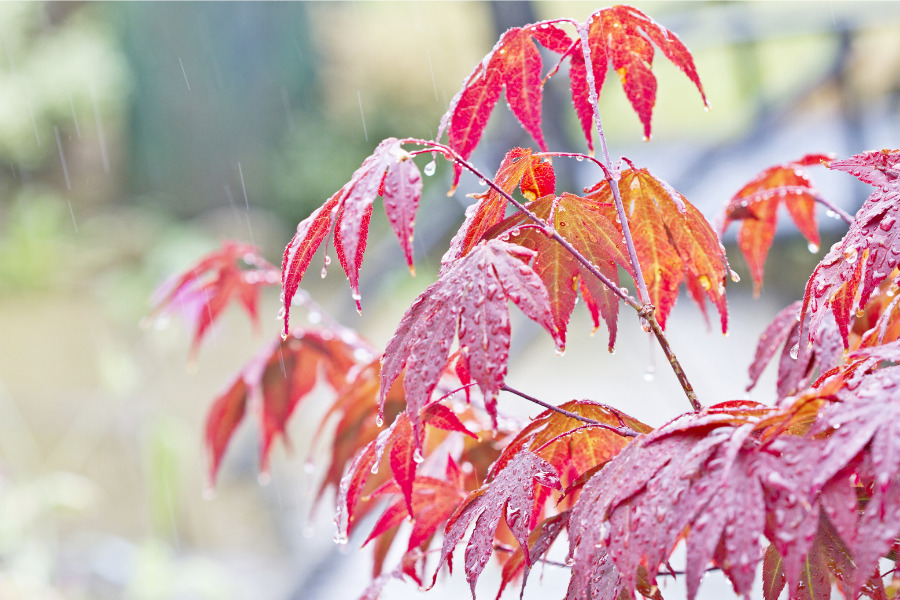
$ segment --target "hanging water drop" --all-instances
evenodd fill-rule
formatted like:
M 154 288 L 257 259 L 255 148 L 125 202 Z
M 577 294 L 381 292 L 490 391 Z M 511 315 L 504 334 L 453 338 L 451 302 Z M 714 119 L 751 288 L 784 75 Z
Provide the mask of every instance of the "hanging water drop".
M 434 175 L 436 171 L 436 160 L 432 159 L 429 163 L 426 164 L 423 170 L 424 174 L 429 177 Z
M 731 280 L 735 283 L 739 283 L 740 281 L 740 277 L 735 271 L 731 270 L 730 272 L 730 276 Z
M 327 266 L 323 265 L 323 266 L 320 273 L 322 279 L 326 278 L 327 274 Z
M 343 545 L 347 544 L 348 540 L 347 536 L 338 530 L 335 534 L 333 538 L 334 543 L 338 545 Z
M 285 318 L 286 314 L 286 310 L 285 306 L 282 305 L 279 309 L 277 315 L 277 320 L 282 320 Z
M 482 186 L 486 186 L 487 184 L 486 180 L 482 179 L 479 180 L 479 185 Z
M 377 427 L 381 427 L 385 424 L 384 423 L 383 417 L 379 414 L 380 415 L 377 415 L 375 419 L 375 423 Z
M 413 455 L 413 460 L 418 464 L 422 463 L 424 460 L 424 458 L 419 448 L 416 448 Z
M 642 317 L 640 319 L 640 323 L 641 327 L 644 332 L 649 332 L 651 331 L 651 327 L 649 322 L 646 318 Z
M 376 462 L 374 462 L 370 470 L 371 474 L 375 475 L 378 474 L 379 468 L 379 464 L 376 460 Z
M 819 245 L 811 242 L 807 245 L 809 252 L 813 253 L 817 253 L 819 250 Z
M 576 156 L 576 160 L 579 162 L 583 162 L 584 158 L 583 156 Z
M 795 360 L 798 358 L 799 354 L 799 343 L 797 343 L 791 348 L 790 353 L 790 357 Z
M 648 382 L 654 381 L 656 368 L 652 365 L 648 365 L 648 366 L 643 375 L 643 379 Z

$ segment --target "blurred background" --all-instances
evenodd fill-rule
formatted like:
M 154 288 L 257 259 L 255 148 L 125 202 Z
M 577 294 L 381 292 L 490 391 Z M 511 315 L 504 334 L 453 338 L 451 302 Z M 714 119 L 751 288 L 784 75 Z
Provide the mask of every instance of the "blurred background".
M 254 243 L 276 265 L 298 222 L 337 190 L 383 137 L 432 137 L 451 97 L 505 28 L 557 16 L 583 19 L 603 5 L 583 2 L 63 3 L 0 3 L 0 599 L 286 599 L 355 598 L 365 589 L 371 566 L 359 539 L 338 550 L 332 542 L 332 497 L 313 510 L 312 493 L 324 456 L 307 450 L 325 404 L 302 405 L 290 428 L 294 452 L 275 447 L 271 483 L 257 484 L 256 431 L 244 426 L 227 454 L 215 497 L 204 499 L 201 433 L 205 411 L 233 374 L 279 331 L 277 289 L 262 298 L 262 332 L 255 336 L 245 317 L 232 309 L 204 345 L 194 366 L 186 366 L 191 333 L 179 320 L 139 329 L 155 287 L 227 238 Z M 730 197 L 762 168 L 816 151 L 845 156 L 869 149 L 897 147 L 900 92 L 900 4 L 856 2 L 799 3 L 639 2 L 634 4 L 678 34 L 693 52 L 712 110 L 707 113 L 691 83 L 659 54 L 653 68 L 660 82 L 651 143 L 642 142 L 639 122 L 612 78 L 604 88 L 600 107 L 612 151 L 652 170 L 714 219 Z M 549 338 L 515 318 L 509 384 L 555 403 L 579 397 L 608 402 L 656 426 L 686 409 L 682 393 L 658 356 L 629 313 L 621 316 L 618 352 L 609 356 L 604 331 L 592 338 L 586 313 L 576 310 L 566 357 L 556 357 Z M 682 298 L 670 321 L 671 341 L 705 404 L 745 397 L 746 372 L 759 334 L 776 311 L 799 297 L 818 259 L 790 226 L 783 227 L 767 264 L 765 289 L 757 300 L 730 231 L 725 241 L 733 267 L 744 279 L 729 289 L 732 329 L 728 338 L 706 328 L 697 308 Z M 376 211 L 363 276 L 363 316 L 357 316 L 343 276 L 309 277 L 303 285 L 332 315 L 383 347 L 410 301 L 433 280 L 442 254 L 478 184 L 465 176 L 455 196 L 447 198 L 450 170 L 442 164 L 427 183 L 417 222 L 417 278 L 410 278 L 383 214 Z M 543 116 L 551 150 L 584 150 L 562 76 L 548 83 Z M 533 144 L 508 112 L 499 106 L 474 162 L 492 173 L 508 147 Z M 853 213 L 868 193 L 844 177 L 813 167 L 812 175 L 826 197 Z M 542 581 L 533 576 L 525 597 L 562 597 L 567 574 L 548 566 Z M 600 176 L 559 162 L 561 189 L 577 192 Z M 467 597 L 466 584 L 460 574 L 427 594 L 432 598 Z M 844 233 L 843 224 L 820 212 L 825 250 Z M 420 596 L 414 586 L 391 583 L 383 598 Z M 505 397 L 500 409 L 526 418 L 537 411 Z M 478 588 L 486 598 L 496 593 L 498 574 L 487 571 Z M 772 376 L 752 396 L 759 401 L 773 400 Z M 664 590 L 667 598 L 684 595 L 681 582 Z M 723 583 L 710 580 L 703 590 L 717 597 Z

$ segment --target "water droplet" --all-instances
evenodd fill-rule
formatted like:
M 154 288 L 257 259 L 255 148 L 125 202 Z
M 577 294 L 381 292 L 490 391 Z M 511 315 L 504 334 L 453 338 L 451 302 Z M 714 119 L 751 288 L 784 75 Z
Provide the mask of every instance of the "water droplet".
M 333 538 L 334 543 L 338 545 L 343 545 L 347 544 L 348 540 L 347 536 L 338 530 L 335 534 Z
M 790 357 L 795 360 L 798 358 L 799 354 L 799 343 L 797 343 L 791 348 L 790 353 Z
M 322 279 L 326 278 L 327 274 L 327 266 L 323 265 L 323 266 L 321 269 L 320 274 Z
M 380 415 L 377 415 L 375 419 L 375 423 L 377 427 L 381 427 L 385 424 L 384 423 L 383 417 L 379 414 Z
M 282 331 L 281 333 L 281 337 L 282 341 L 284 341 L 288 338 L 288 334 L 286 331 Z
M 436 171 L 436 159 L 432 159 L 430 162 L 425 165 L 423 171 L 426 176 L 433 176 Z
M 379 464 L 376 460 L 376 462 L 374 462 L 370 470 L 371 474 L 375 475 L 378 474 L 379 468 Z
M 655 373 L 656 369 L 654 365 L 649 365 L 645 371 L 643 375 L 643 379 L 648 382 L 652 382 L 655 378 Z
M 570 556 L 568 556 L 565 561 L 566 566 L 570 566 L 574 565 L 575 561 L 574 557 Z
M 739 283 L 740 281 L 740 277 L 735 271 L 731 270 L 730 272 L 730 276 L 731 280 L 735 283 Z
M 479 180 L 479 185 L 482 186 L 486 186 L 487 184 L 486 180 L 482 179 Z
M 819 245 L 811 242 L 807 245 L 809 252 L 813 253 L 817 253 L 819 250 Z
M 576 156 L 576 160 L 579 162 L 582 162 L 584 159 L 584 157 L 582 156 Z
M 286 314 L 286 308 L 285 306 L 281 306 L 277 314 L 277 320 L 282 320 L 285 318 Z
M 419 448 L 416 448 L 414 452 L 413 457 L 414 462 L 418 463 L 419 464 L 423 462 L 424 458 Z
M 641 327 L 644 332 L 650 332 L 651 328 L 650 324 L 648 320 L 642 317 L 640 319 L 640 323 Z

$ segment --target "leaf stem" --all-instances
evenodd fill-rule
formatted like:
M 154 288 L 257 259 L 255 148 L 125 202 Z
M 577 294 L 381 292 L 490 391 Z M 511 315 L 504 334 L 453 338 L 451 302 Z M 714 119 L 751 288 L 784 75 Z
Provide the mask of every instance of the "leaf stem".
M 605 171 L 606 179 L 614 199 L 618 216 L 634 272 L 640 300 L 642 304 L 648 303 L 650 298 L 636 252 L 620 192 L 618 188 L 619 174 L 618 168 L 613 165 L 610 156 L 603 129 L 599 111 L 598 98 L 590 53 L 589 34 L 589 24 L 580 24 L 575 27 L 581 40 L 581 48 L 585 63 L 586 76 L 589 92 L 589 100 L 592 106 L 594 123 L 597 131 L 606 167 Z
M 814 195 L 815 200 L 837 215 L 848 225 L 852 225 L 853 221 L 853 217 L 829 200 L 817 194 Z
M 558 407 L 543 401 L 513 388 L 506 384 L 502 384 L 501 390 L 506 391 L 538 405 L 568 417 L 590 425 L 603 425 L 603 423 Z

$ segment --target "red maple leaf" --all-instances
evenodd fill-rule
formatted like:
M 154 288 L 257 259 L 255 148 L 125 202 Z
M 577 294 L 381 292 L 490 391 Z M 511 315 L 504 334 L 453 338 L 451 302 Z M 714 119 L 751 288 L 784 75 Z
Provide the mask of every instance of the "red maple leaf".
M 358 364 L 359 350 L 371 357 L 371 349 L 356 336 L 339 336 L 330 331 L 295 329 L 288 338 L 271 343 L 246 365 L 233 382 L 214 402 L 208 414 L 206 426 L 206 442 L 210 458 L 209 481 L 214 482 L 223 455 L 234 431 L 244 417 L 248 402 L 256 402 L 261 428 L 261 472 L 268 469 L 268 455 L 274 440 L 279 436 L 286 438 L 286 425 L 297 406 L 313 389 L 321 379 L 336 391 L 344 387 L 351 372 Z
M 720 230 L 723 234 L 730 223 L 737 220 L 743 222 L 738 237 L 738 244 L 749 266 L 754 282 L 754 289 L 757 295 L 762 285 L 764 264 L 775 234 L 778 208 L 783 203 L 793 220 L 812 248 L 818 249 L 820 242 L 815 215 L 815 205 L 820 195 L 804 168 L 830 160 L 830 156 L 822 154 L 809 154 L 797 160 L 770 167 L 760 173 L 736 193 L 725 208 L 724 220 Z
M 449 144 L 463 159 L 468 159 L 478 143 L 492 111 L 505 87 L 507 101 L 512 112 L 542 150 L 547 150 L 541 127 L 541 109 L 543 90 L 541 77 L 542 61 L 535 40 L 550 50 L 563 54 L 571 45 L 571 38 L 554 23 L 538 23 L 529 26 L 509 29 L 465 81 L 463 87 L 451 101 L 449 109 L 442 118 L 436 139 L 440 140 L 444 132 L 448 133 Z M 455 164 L 454 189 L 462 169 Z
M 587 30 L 593 78 L 599 96 L 610 62 L 620 79 L 625 93 L 643 126 L 645 139 L 651 137 L 651 118 L 656 99 L 657 81 L 651 70 L 655 44 L 674 65 L 685 73 L 701 94 L 704 106 L 708 106 L 691 54 L 677 36 L 640 11 L 630 6 L 620 5 L 603 9 L 591 15 L 585 24 L 578 26 Z M 590 101 L 586 65 L 582 49 L 578 47 L 571 50 L 570 85 L 573 103 L 589 146 L 592 150 L 593 107 Z
M 209 327 L 214 323 L 232 298 L 236 298 L 244 308 L 254 325 L 258 326 L 257 302 L 259 289 L 263 286 L 274 285 L 278 281 L 276 268 L 262 258 L 256 246 L 224 240 L 221 249 L 209 253 L 185 271 L 162 285 L 154 294 L 154 306 L 148 319 L 154 318 L 165 312 L 181 312 L 195 330 L 189 354 L 192 359 L 196 355 L 200 344 Z
M 877 187 L 859 210 L 841 242 L 835 244 L 815 269 L 806 286 L 801 316 L 810 315 L 809 328 L 805 330 L 809 343 L 814 344 L 818 339 L 820 326 L 829 310 L 833 313 L 843 340 L 845 349 L 849 347 L 849 333 L 851 316 L 859 309 L 864 308 L 875 289 L 889 276 L 900 261 L 900 228 L 894 226 L 900 214 L 900 174 L 894 168 L 900 161 L 900 150 L 861 153 L 845 160 L 830 162 L 829 168 L 848 172 L 863 181 Z
M 564 341 L 568 322 L 580 291 L 591 314 L 596 329 L 602 316 L 609 331 L 609 350 L 614 349 L 619 298 L 604 284 L 589 272 L 558 242 L 533 225 L 528 217 L 518 212 L 496 226 L 489 234 L 533 250 L 537 253 L 533 265 L 548 291 L 555 323 Z M 625 247 L 625 241 L 622 233 L 605 214 L 604 207 L 597 205 L 596 201 L 565 193 L 559 197 L 548 195 L 527 205 L 530 211 L 548 223 L 579 252 L 613 282 L 618 283 L 618 266 L 633 276 L 633 269 Z
M 282 265 L 282 274 L 284 313 L 284 334 L 288 332 L 291 302 L 315 253 L 330 231 L 334 228 L 334 244 L 340 264 L 348 276 L 357 308 L 361 309 L 358 286 L 359 271 L 365 249 L 373 203 L 376 197 L 383 196 L 385 211 L 392 227 L 398 237 L 411 270 L 413 266 L 412 248 L 413 222 L 422 190 L 421 176 L 418 168 L 396 138 L 388 138 L 381 142 L 372 153 L 354 173 L 349 182 L 297 226 L 297 231 L 285 250 Z
M 480 244 L 464 257 L 457 261 L 415 300 L 402 319 L 386 348 L 382 363 L 380 399 L 383 403 L 386 392 L 405 369 L 404 388 L 407 404 L 406 410 L 413 425 L 416 439 L 421 437 L 421 423 L 418 413 L 428 402 L 451 353 L 451 345 L 458 332 L 460 356 L 471 379 L 478 384 L 485 398 L 485 407 L 496 425 L 496 398 L 505 377 L 509 347 L 510 331 L 508 301 L 512 301 L 530 318 L 544 327 L 559 345 L 562 341 L 553 323 L 548 295 L 539 277 L 523 259 L 532 259 L 535 253 L 524 248 L 496 240 L 489 240 Z
M 676 191 L 650 174 L 647 170 L 632 168 L 622 171 L 618 185 L 638 259 L 659 324 L 664 328 L 668 316 L 677 298 L 679 284 L 684 280 L 692 297 L 705 314 L 705 297 L 712 301 L 719 313 L 723 334 L 727 329 L 727 306 L 725 296 L 726 277 L 731 271 L 718 237 L 708 222 L 698 210 Z M 589 190 L 589 196 L 608 212 L 610 220 L 615 220 L 614 200 L 608 182 L 604 180 Z
M 531 148 L 512 148 L 505 156 L 493 180 L 496 185 L 507 194 L 512 194 L 518 186 L 523 195 L 531 201 L 555 192 L 555 174 L 550 163 L 533 156 Z M 504 219 L 507 206 L 507 199 L 492 187 L 484 193 L 473 195 L 479 201 L 467 209 L 465 221 L 451 241 L 450 246 L 442 259 L 442 272 L 457 259 L 465 255 L 484 238 L 489 230 Z
M 447 523 L 440 561 L 434 575 L 433 584 L 442 565 L 448 561 L 455 547 L 473 521 L 475 525 L 465 550 L 465 572 L 474 597 L 476 582 L 493 551 L 494 536 L 501 519 L 505 519 L 507 525 L 524 551 L 528 549 L 528 538 L 538 516 L 533 510 L 533 495 L 538 485 L 559 489 L 559 480 L 552 465 L 526 450 L 522 450 L 509 463 L 506 468 L 496 473 L 492 481 L 469 495 Z M 530 555 L 526 555 L 526 563 L 530 565 Z

